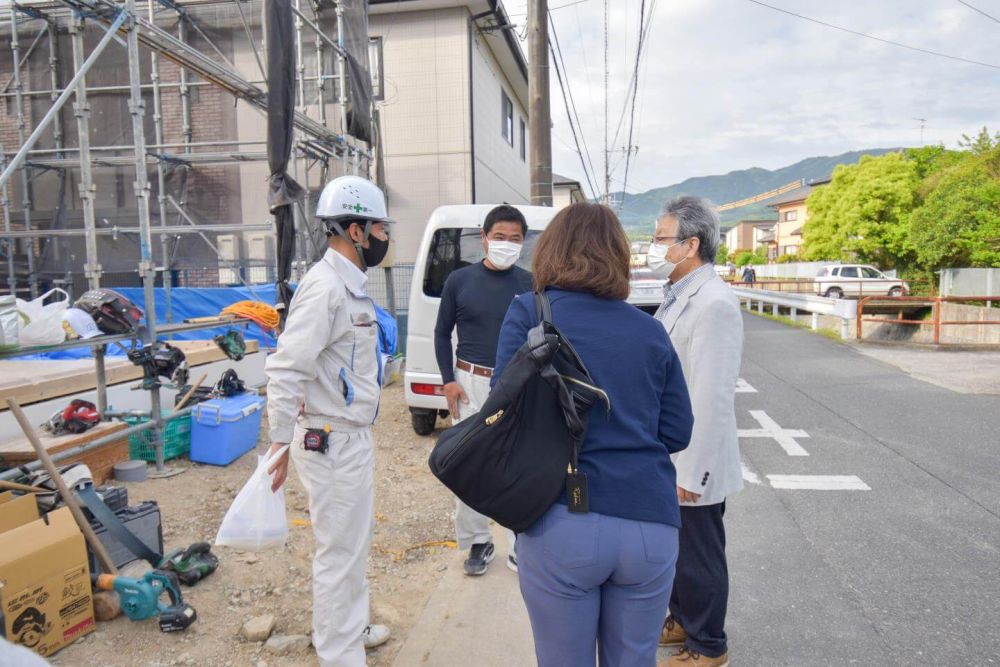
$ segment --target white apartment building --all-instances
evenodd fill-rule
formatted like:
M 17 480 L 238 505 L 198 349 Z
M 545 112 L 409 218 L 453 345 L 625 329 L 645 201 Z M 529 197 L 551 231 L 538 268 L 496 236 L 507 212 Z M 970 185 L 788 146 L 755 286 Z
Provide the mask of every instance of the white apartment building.
M 385 174 L 391 216 L 400 222 L 395 229 L 395 262 L 402 264 L 413 263 L 427 218 L 436 207 L 447 204 L 528 203 L 529 181 L 527 134 L 527 64 L 501 2 L 497 0 L 369 0 L 369 34 L 381 54 L 380 81 L 376 94 L 382 134 Z

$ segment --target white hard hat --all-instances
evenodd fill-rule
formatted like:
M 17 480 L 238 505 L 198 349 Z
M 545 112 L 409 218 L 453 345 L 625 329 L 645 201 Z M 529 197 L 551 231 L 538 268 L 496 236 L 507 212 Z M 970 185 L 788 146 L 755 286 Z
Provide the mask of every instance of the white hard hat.
M 91 315 L 82 309 L 76 308 L 69 308 L 64 311 L 62 318 L 64 327 L 71 336 L 85 339 L 89 339 L 103 334 L 99 328 Z
M 395 222 L 388 218 L 385 196 L 381 189 L 367 179 L 356 176 L 342 176 L 331 181 L 323 188 L 316 210 L 316 216 L 321 219 L 334 220 L 347 218 L 369 220 L 376 222 L 390 223 Z

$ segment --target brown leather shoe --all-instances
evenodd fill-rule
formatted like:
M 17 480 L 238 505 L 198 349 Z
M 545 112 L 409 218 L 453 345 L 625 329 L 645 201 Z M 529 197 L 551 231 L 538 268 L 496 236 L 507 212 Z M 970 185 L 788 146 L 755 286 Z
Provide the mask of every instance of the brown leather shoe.
M 664 667 L 729 667 L 730 663 L 727 652 L 721 656 L 713 658 L 704 656 L 685 647 L 677 654 L 670 657 Z
M 659 641 L 660 646 L 667 647 L 683 646 L 687 638 L 687 634 L 678 622 L 677 623 L 671 615 L 665 621 L 661 633 Z

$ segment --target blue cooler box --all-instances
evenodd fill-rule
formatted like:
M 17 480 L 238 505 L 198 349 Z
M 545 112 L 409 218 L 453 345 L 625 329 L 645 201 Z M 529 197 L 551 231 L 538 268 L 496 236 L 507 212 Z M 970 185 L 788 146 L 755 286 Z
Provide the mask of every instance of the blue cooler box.
M 266 400 L 253 392 L 237 396 L 214 399 L 197 404 L 192 413 L 191 447 L 189 456 L 192 461 L 216 465 L 227 465 L 246 452 L 254 448 L 258 440 L 263 408 Z

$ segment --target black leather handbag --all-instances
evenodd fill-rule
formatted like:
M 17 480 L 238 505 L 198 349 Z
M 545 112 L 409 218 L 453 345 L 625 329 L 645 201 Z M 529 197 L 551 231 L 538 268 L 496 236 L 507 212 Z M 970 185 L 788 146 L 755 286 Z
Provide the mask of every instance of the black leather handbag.
M 430 456 L 429 465 L 434 475 L 468 506 L 516 532 L 526 531 L 559 498 L 568 481 L 578 477 L 577 464 L 580 446 L 586 433 L 587 413 L 601 399 L 610 407 L 607 395 L 595 386 L 586 368 L 570 343 L 553 324 L 548 297 L 543 293 L 535 295 L 538 324 L 529 331 L 527 340 L 509 362 L 480 412 L 441 434 Z

